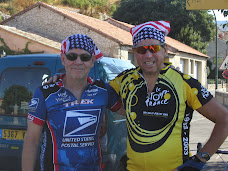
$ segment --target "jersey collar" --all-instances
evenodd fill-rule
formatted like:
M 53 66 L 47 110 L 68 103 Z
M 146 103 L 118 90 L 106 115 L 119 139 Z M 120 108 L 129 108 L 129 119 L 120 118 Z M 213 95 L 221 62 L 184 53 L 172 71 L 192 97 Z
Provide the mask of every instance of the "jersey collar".
M 59 88 L 60 87 L 64 87 L 63 82 L 63 78 L 65 75 L 65 73 L 61 75 L 60 76 L 58 83 Z M 93 83 L 93 81 L 88 75 L 87 80 L 87 81 L 89 84 Z

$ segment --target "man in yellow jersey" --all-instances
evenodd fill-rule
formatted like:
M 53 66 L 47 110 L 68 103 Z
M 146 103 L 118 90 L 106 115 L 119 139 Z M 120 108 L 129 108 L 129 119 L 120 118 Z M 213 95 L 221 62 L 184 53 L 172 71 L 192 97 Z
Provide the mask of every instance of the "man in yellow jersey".
M 136 26 L 131 29 L 131 33 L 133 37 L 133 52 L 139 66 L 134 69 L 125 71 L 117 76 L 110 84 L 121 97 L 126 113 L 126 120 L 128 132 L 127 151 L 128 160 L 127 163 L 127 169 L 131 171 L 197 171 L 202 170 L 206 162 L 217 150 L 227 137 L 228 133 L 228 113 L 226 109 L 216 101 L 210 93 L 195 79 L 172 68 L 170 63 L 164 61 L 167 54 L 167 47 L 165 44 L 165 36 L 170 32 L 170 24 L 166 21 L 151 21 Z M 190 122 L 195 109 L 204 116 L 215 123 L 214 128 L 208 141 L 198 153 L 192 157 L 189 153 L 189 140 Z
M 216 101 L 210 93 L 195 79 L 172 68 L 170 63 L 164 61 L 167 54 L 167 47 L 165 44 L 165 36 L 170 32 L 170 24 L 166 21 L 151 21 L 136 26 L 131 29 L 131 33 L 133 37 L 133 52 L 139 66 L 134 69 L 124 71 L 109 83 L 116 91 L 120 95 L 126 111 L 126 120 L 128 132 L 127 151 L 128 160 L 127 163 L 127 169 L 130 171 L 170 171 L 174 170 L 187 171 L 202 170 L 206 162 L 217 150 L 227 137 L 228 133 L 228 113 L 226 109 Z M 214 129 L 208 141 L 198 153 L 192 157 L 189 153 L 189 136 L 190 122 L 195 109 L 204 116 L 215 123 Z

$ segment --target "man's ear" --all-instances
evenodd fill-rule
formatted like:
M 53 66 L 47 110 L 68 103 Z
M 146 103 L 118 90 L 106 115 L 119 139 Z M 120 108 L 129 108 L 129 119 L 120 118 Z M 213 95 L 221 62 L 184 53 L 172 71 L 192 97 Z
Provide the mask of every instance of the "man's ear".
M 94 56 L 96 55 L 92 56 L 92 65 L 93 67 L 96 60 L 96 56 Z
M 165 56 L 168 56 L 168 47 L 166 43 L 164 46 L 164 50 Z
M 65 57 L 63 53 L 61 53 L 60 58 L 61 56 L 61 61 L 63 66 L 65 66 Z
M 135 57 L 137 54 L 136 49 L 132 47 L 132 52 Z

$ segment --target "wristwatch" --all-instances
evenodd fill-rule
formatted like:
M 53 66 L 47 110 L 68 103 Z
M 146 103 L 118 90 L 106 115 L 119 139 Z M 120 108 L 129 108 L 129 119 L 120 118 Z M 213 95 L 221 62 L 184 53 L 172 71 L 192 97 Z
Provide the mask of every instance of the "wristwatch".
M 211 157 L 209 153 L 205 152 L 198 152 L 197 155 L 201 158 L 206 160 L 207 162 L 210 158 Z

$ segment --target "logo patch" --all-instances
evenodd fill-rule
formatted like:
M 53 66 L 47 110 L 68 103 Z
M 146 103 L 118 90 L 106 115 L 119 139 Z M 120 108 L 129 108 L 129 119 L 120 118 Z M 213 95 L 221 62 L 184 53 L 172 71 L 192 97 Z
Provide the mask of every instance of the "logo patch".
M 71 97 L 67 95 L 66 91 L 62 93 L 60 93 L 58 94 L 58 98 L 55 98 L 57 102 L 63 101 L 61 102 L 66 102 L 71 100 Z
M 83 136 L 87 136 L 96 135 L 96 132 L 98 128 L 98 121 L 100 117 L 101 110 L 99 109 L 93 109 L 89 110 L 79 110 L 67 111 L 66 114 L 64 126 L 63 135 L 65 137 Z
M 54 84 L 45 85 L 44 84 L 43 89 L 48 89 L 50 87 L 54 87 L 54 86 L 59 84 L 56 83 Z
M 147 97 L 147 100 L 145 101 L 147 108 L 148 106 L 152 106 L 167 105 L 169 101 L 169 100 L 171 97 L 170 92 L 169 94 L 169 90 L 164 89 L 164 90 L 160 88 L 157 87 L 154 93 L 153 91 L 150 96 L 151 97 Z
M 208 98 L 210 94 L 208 90 L 201 85 L 201 92 L 204 99 L 207 99 Z
M 32 111 L 36 110 L 39 102 L 39 98 L 32 98 L 29 105 L 30 110 L 34 110 Z
M 28 120 L 32 121 L 33 123 L 34 118 L 35 117 L 29 114 L 28 115 Z

